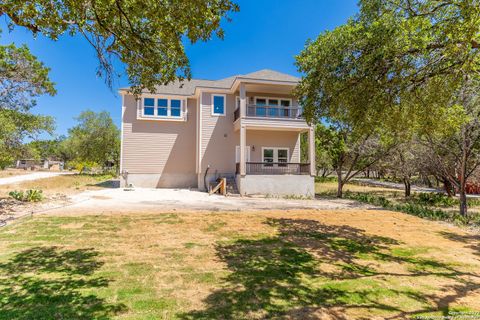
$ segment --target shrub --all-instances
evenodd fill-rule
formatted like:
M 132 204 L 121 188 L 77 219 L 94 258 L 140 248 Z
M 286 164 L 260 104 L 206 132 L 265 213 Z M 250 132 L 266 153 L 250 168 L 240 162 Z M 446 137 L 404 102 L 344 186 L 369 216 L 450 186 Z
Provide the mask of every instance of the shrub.
M 458 200 L 454 198 L 448 197 L 447 195 L 440 193 L 420 193 L 415 199 L 418 203 L 430 206 L 452 207 L 458 204 Z
M 400 203 L 394 203 L 382 196 L 378 196 L 373 194 L 361 193 L 354 193 L 346 192 L 344 197 L 351 199 L 381 207 L 391 210 L 405 213 L 423 218 L 434 220 L 439 220 L 452 222 L 460 224 L 479 224 L 480 220 L 480 216 L 470 218 L 469 220 L 456 213 L 448 212 L 440 209 L 430 208 L 425 204 L 421 203 L 444 204 L 442 205 L 450 204 L 449 200 L 457 201 L 454 199 L 450 199 L 443 195 L 445 197 L 438 196 L 428 197 L 428 195 L 422 198 L 412 202 Z
M 30 189 L 25 191 L 17 191 L 17 190 L 9 192 L 9 196 L 19 201 L 28 202 L 38 202 L 42 200 L 43 198 L 43 194 L 42 190 L 36 189 Z
M 23 201 L 24 195 L 23 191 L 18 191 L 17 190 L 9 192 L 9 196 L 19 201 Z
M 319 183 L 332 182 L 338 182 L 337 177 L 331 176 L 324 177 L 318 176 L 315 177 L 315 182 Z

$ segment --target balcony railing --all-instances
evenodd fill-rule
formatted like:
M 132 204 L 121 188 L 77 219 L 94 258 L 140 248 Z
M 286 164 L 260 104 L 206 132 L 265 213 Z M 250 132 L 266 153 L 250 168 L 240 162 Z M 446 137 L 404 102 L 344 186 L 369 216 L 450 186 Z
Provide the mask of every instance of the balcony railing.
M 302 119 L 302 110 L 300 107 L 284 106 L 259 105 L 258 105 L 247 105 L 246 116 L 249 117 L 256 117 L 271 118 L 294 119 Z M 237 108 L 234 113 L 234 121 L 240 117 L 240 108 Z
M 310 163 L 301 163 L 279 162 L 246 162 L 246 174 L 272 175 L 283 175 L 287 174 L 300 175 L 305 175 L 310 174 Z M 239 174 L 240 172 L 240 163 L 236 163 L 236 173 Z

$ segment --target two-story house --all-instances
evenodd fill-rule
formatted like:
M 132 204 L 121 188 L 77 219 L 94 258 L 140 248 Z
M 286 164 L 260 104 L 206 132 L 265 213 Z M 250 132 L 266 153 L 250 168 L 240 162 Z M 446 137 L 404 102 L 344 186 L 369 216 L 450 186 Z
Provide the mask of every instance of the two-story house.
M 205 190 L 210 182 L 220 177 L 233 177 L 240 194 L 299 195 L 314 196 L 314 130 L 302 117 L 302 110 L 291 93 L 300 79 L 268 69 L 214 81 L 197 79 L 157 87 L 155 94 L 146 92 L 137 98 L 130 93 L 128 88 L 119 90 L 122 96 L 122 119 L 121 170 L 124 184 L 131 184 L 138 187 L 195 188 Z M 302 163 L 300 157 L 300 135 L 304 132 L 308 133 L 309 162 Z

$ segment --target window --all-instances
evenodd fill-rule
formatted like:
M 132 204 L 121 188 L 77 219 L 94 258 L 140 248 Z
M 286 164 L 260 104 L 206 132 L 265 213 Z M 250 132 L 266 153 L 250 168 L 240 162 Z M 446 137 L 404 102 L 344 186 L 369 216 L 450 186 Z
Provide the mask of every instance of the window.
M 176 99 L 160 98 L 143 98 L 143 115 L 152 118 L 158 117 L 159 118 L 181 118 L 182 114 L 182 106 L 185 102 L 185 100 Z
M 280 115 L 284 117 L 291 117 L 290 112 L 291 112 L 290 107 L 290 100 L 281 100 L 282 111 L 281 109 L 280 114 Z
M 255 116 L 260 116 L 265 117 L 266 115 L 266 110 L 265 106 L 267 105 L 267 99 L 259 98 L 258 98 L 256 100 L 257 109 L 256 107 L 256 112 Z
M 168 99 L 158 99 L 157 102 L 157 107 L 158 105 L 157 111 L 157 115 L 160 116 L 168 116 Z
M 212 115 L 225 115 L 225 104 L 226 96 L 224 95 L 212 95 Z
M 278 149 L 277 152 L 277 162 L 282 163 L 287 163 L 288 161 L 288 149 Z M 286 164 L 280 164 L 277 166 L 286 166 Z
M 181 100 L 172 99 L 171 102 L 171 116 L 176 117 L 180 117 L 181 113 Z
M 269 149 L 263 149 L 263 158 L 262 162 L 273 163 L 274 161 L 274 149 L 271 149 L 267 148 Z M 272 164 L 265 164 L 265 166 L 272 166 Z
M 145 98 L 144 101 L 144 106 L 143 111 L 144 115 L 152 116 L 154 115 L 155 107 L 154 109 L 155 100 L 152 98 Z
M 273 148 L 267 147 L 269 148 L 262 148 L 262 162 L 264 162 L 264 166 L 273 166 L 273 164 L 268 164 L 271 163 L 279 163 L 278 167 L 286 166 L 288 162 L 289 156 L 289 149 L 287 148 Z M 285 163 L 285 164 L 281 164 L 281 163 Z
M 249 114 L 250 116 L 269 117 L 290 117 L 291 108 L 291 99 L 271 98 L 259 97 L 255 97 L 255 114 Z

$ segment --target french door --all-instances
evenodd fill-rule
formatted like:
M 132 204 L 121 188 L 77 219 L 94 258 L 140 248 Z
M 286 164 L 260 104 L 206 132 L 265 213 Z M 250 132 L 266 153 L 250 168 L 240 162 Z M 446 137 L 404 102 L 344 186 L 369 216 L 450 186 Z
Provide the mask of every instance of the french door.
M 262 161 L 264 164 L 264 166 L 270 166 L 270 167 L 274 166 L 274 162 L 279 164 L 275 165 L 280 167 L 285 166 L 288 161 L 289 157 L 289 149 L 287 148 L 279 148 L 267 147 L 263 147 L 262 150 Z M 286 164 L 281 164 L 284 163 Z

